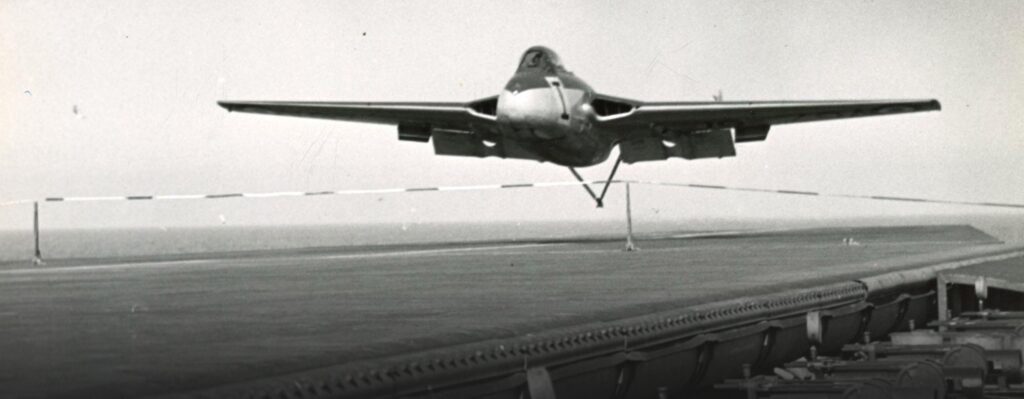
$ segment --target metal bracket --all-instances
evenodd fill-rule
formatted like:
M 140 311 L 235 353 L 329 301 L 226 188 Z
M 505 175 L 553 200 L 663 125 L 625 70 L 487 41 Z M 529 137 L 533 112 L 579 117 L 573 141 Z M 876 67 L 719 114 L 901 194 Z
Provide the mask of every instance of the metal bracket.
M 616 385 L 610 398 L 617 399 L 626 398 L 634 378 L 635 378 L 635 368 L 636 362 L 631 362 L 627 361 L 619 366 L 618 375 L 616 379 Z
M 707 372 L 713 356 L 715 347 L 718 342 L 718 336 L 709 334 L 704 342 L 700 346 L 694 370 L 686 384 L 690 386 L 698 386 L 704 378 Z
M 811 345 L 816 346 L 821 346 L 823 342 L 825 325 L 821 312 L 817 310 L 806 313 L 806 318 L 807 338 Z
M 526 370 L 527 384 L 530 399 L 557 399 L 550 376 L 545 367 L 536 367 Z

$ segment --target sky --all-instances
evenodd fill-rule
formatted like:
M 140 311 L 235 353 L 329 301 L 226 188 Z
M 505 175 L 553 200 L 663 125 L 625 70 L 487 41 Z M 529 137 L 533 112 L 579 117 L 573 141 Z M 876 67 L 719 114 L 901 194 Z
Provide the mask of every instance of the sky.
M 0 154 L 0 201 L 55 196 L 179 194 L 411 187 L 571 180 L 566 168 L 528 161 L 434 156 L 430 145 L 397 141 L 394 126 L 229 113 L 215 105 L 217 100 L 404 101 L 467 101 L 497 94 L 511 75 L 523 50 L 541 44 L 558 51 L 565 65 L 601 93 L 649 101 L 709 100 L 720 89 L 727 100 L 937 98 L 943 111 L 773 127 L 766 142 L 738 145 L 736 158 L 639 163 L 619 169 L 623 178 L 976 201 L 1017 202 L 1024 200 L 1024 115 L 1024 25 L 1024 1 L 903 1 L 527 2 L 235 1 L 6 1 L 0 2 Z M 623 217 L 622 187 L 612 187 L 606 209 L 598 209 L 579 187 L 542 189 L 343 197 L 41 204 L 43 224 L 64 228 L 303 224 L 320 223 L 614 220 Z M 838 218 L 944 214 L 983 211 L 960 207 L 633 187 L 634 213 L 637 218 Z M 31 227 L 31 205 L 0 207 L 0 230 Z M 581 171 L 587 178 L 604 179 L 612 161 Z

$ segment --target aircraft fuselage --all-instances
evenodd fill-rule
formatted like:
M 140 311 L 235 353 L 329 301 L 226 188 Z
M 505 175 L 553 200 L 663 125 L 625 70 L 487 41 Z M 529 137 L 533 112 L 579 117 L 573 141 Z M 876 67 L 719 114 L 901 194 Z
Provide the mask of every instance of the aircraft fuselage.
M 610 135 L 603 135 L 593 129 L 594 114 L 590 104 L 595 92 L 585 82 L 563 68 L 553 51 L 542 47 L 533 47 L 526 52 L 519 68 L 498 97 L 496 117 L 502 135 L 509 139 L 515 140 L 521 145 L 551 162 L 566 166 L 591 166 L 606 161 L 615 142 Z

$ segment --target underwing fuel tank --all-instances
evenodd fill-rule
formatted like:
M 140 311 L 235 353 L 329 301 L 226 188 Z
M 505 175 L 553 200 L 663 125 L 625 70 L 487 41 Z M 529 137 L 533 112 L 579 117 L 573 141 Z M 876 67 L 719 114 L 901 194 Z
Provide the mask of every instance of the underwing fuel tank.
M 430 126 L 424 125 L 420 125 L 400 124 L 398 127 L 398 139 L 404 141 L 427 142 L 430 140 L 432 134 Z

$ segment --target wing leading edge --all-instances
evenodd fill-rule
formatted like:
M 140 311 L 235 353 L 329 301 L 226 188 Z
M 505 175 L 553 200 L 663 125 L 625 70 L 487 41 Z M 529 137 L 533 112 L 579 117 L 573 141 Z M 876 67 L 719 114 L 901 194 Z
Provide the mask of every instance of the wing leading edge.
M 474 109 L 476 104 L 487 103 L 486 99 L 472 103 L 385 102 L 274 102 L 252 101 L 219 101 L 217 104 L 229 111 L 349 121 L 397 125 L 419 125 L 450 129 L 469 130 L 475 125 L 485 125 L 494 121 L 493 115 L 488 115 L 486 109 Z
M 619 128 L 661 126 L 668 129 L 683 130 L 758 127 L 781 124 L 807 122 L 939 110 L 941 106 L 937 99 L 921 100 L 869 100 L 847 101 L 770 101 L 734 102 L 626 102 L 631 106 L 629 111 L 598 119 L 601 126 Z M 614 99 L 620 102 L 629 100 Z

